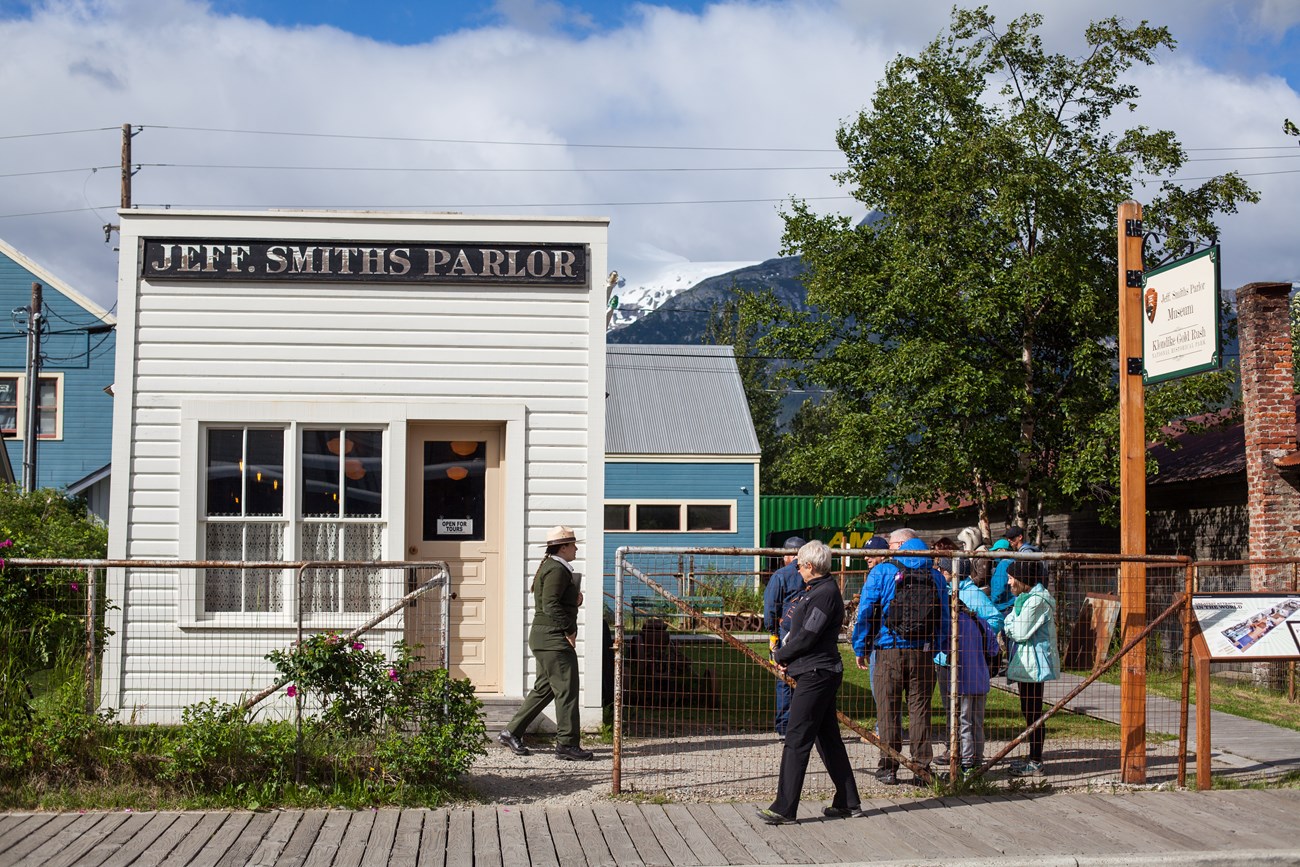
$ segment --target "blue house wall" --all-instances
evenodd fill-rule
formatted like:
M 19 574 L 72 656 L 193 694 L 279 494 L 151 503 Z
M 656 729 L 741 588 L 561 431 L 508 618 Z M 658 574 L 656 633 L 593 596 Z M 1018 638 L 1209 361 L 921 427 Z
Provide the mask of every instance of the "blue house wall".
M 649 500 L 706 501 L 734 500 L 736 505 L 736 531 L 731 533 L 671 532 L 617 532 L 606 529 L 604 556 L 606 571 L 604 586 L 607 593 L 614 592 L 614 552 L 620 546 L 691 547 L 753 547 L 756 542 L 756 463 L 714 462 L 703 458 L 678 462 L 605 462 L 605 502 L 636 502 Z M 754 567 L 754 557 L 697 556 L 693 565 L 697 574 L 712 566 L 724 571 L 750 575 Z
M 0 342 L 0 375 L 25 374 L 27 339 L 9 314 L 12 309 L 30 307 L 32 282 L 41 283 L 46 322 L 42 343 L 42 376 L 62 373 L 62 436 L 58 439 L 40 439 L 37 448 L 37 482 L 39 487 L 64 488 L 108 464 L 111 458 L 112 397 L 103 390 L 114 382 L 115 332 L 91 334 L 85 329 L 113 321 L 106 312 L 87 300 L 65 295 L 62 283 L 17 255 L 0 248 Z M 5 443 L 16 476 L 21 480 L 25 442 L 6 438 Z

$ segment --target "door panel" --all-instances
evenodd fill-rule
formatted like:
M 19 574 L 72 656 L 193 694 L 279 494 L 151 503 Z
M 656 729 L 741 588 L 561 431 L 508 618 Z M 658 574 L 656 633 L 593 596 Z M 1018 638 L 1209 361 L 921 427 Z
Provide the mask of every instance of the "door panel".
M 449 669 L 454 677 L 469 677 L 479 692 L 496 693 L 501 689 L 502 604 L 501 556 L 502 542 L 502 476 L 501 459 L 503 427 L 499 426 L 441 424 L 413 424 L 408 428 L 407 469 L 407 556 L 412 559 L 446 560 L 451 568 L 451 594 L 449 632 Z M 423 616 L 408 618 L 407 641 L 427 644 L 428 640 L 411 633 L 422 631 Z

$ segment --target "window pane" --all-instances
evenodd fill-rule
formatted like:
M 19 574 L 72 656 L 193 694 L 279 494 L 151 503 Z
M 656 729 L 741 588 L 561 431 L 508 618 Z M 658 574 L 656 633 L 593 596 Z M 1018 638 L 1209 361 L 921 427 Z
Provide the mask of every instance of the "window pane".
M 11 433 L 16 433 L 17 417 L 17 393 L 18 379 L 11 377 L 0 378 L 0 430 Z
M 339 456 L 347 447 L 338 430 L 304 430 L 302 440 L 302 515 L 309 518 L 332 518 L 338 516 L 340 509 L 338 484 L 340 464 Z
M 242 516 L 241 495 L 241 464 L 243 440 L 243 429 L 208 429 L 207 480 L 207 516 Z M 210 553 L 209 559 L 218 559 Z
M 346 517 L 361 518 L 378 518 L 382 516 L 382 431 L 347 431 L 347 437 L 355 446 L 344 458 L 344 482 L 345 486 L 344 513 Z
M 247 500 L 245 514 L 249 516 L 278 516 L 283 514 L 283 430 L 247 430 L 247 466 L 245 486 Z
M 204 610 L 208 612 L 240 611 L 242 591 L 242 577 L 239 570 L 210 568 L 205 570 Z M 238 561 L 243 559 L 243 525 L 238 523 L 209 523 L 206 527 L 206 540 L 205 551 L 207 560 Z
M 637 531 L 676 531 L 681 529 L 680 518 L 680 506 L 675 504 L 671 505 L 653 505 L 637 504 Z
M 58 381 L 52 378 L 48 379 L 42 378 L 39 382 L 37 421 L 37 437 L 52 438 L 57 436 Z
M 443 540 L 456 541 L 480 541 L 484 539 L 486 464 L 486 443 L 467 441 L 427 441 L 424 450 L 423 509 L 423 539 L 427 541 Z
M 40 409 L 51 410 L 55 410 L 57 406 L 58 390 L 58 383 L 57 379 L 52 379 L 42 378 L 40 381 L 40 390 L 38 396 L 38 405 Z
M 607 504 L 604 508 L 604 529 L 608 531 L 625 531 L 630 529 L 630 505 L 611 505 Z
M 731 506 L 727 504 L 721 505 L 687 505 L 687 529 L 693 531 L 731 531 Z

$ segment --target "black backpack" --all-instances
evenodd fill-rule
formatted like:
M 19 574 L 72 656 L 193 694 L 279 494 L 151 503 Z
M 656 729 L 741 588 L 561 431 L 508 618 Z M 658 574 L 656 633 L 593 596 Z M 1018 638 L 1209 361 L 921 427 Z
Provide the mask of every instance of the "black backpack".
M 910 568 L 895 560 L 894 564 L 898 570 L 895 579 L 895 592 L 884 619 L 884 625 L 902 640 L 909 642 L 925 642 L 935 638 L 940 620 L 940 595 L 929 567 Z

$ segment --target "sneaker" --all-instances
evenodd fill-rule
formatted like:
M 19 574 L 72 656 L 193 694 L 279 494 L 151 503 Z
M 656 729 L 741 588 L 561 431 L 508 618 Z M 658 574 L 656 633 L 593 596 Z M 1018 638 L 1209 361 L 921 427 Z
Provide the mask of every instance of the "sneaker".
M 525 746 L 521 739 L 517 737 L 508 730 L 504 730 L 499 734 L 497 739 L 499 743 L 518 755 L 525 756 L 531 754 L 531 750 Z
M 1042 761 L 1034 761 L 1030 760 L 1010 768 L 1010 773 L 1015 776 L 1033 776 L 1042 774 L 1044 767 Z
M 770 825 L 779 825 L 792 824 L 796 822 L 795 818 L 785 816 L 770 809 L 757 809 L 756 813 L 760 820 Z
M 881 783 L 888 786 L 898 785 L 899 781 L 895 770 L 882 768 L 877 770 L 874 775 L 876 780 Z
M 575 745 L 557 745 L 555 752 L 558 759 L 569 761 L 587 761 L 594 758 L 594 753 Z
M 830 806 L 823 807 L 823 815 L 829 818 L 845 818 L 858 817 L 864 814 L 860 808 L 854 808 Z

